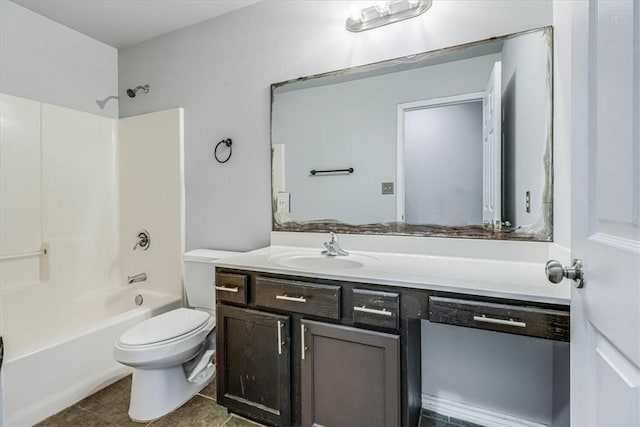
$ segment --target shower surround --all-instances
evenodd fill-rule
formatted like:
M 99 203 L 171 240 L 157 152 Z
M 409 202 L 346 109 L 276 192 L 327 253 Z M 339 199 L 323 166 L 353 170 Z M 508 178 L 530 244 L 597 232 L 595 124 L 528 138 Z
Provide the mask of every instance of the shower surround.
M 5 355 L 3 368 L 4 422 L 8 425 L 32 424 L 64 408 L 125 375 L 128 371 L 111 359 L 113 342 L 128 327 L 153 315 L 180 306 L 182 301 L 183 204 L 182 155 L 182 110 L 177 109 L 130 118 L 120 121 L 39 102 L 1 94 L 0 185 L 0 294 L 1 330 L 5 345 Z M 153 245 L 148 251 L 132 251 L 138 230 L 146 227 L 152 235 Z M 148 281 L 127 286 L 126 276 L 143 272 L 149 276 Z M 134 302 L 136 295 L 143 295 L 144 302 L 139 308 Z M 16 259 L 12 256 L 26 253 L 30 254 Z

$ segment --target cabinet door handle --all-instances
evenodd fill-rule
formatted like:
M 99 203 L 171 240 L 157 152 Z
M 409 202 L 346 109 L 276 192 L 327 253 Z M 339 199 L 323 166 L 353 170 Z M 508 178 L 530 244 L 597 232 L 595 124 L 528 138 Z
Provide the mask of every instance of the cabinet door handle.
M 279 319 L 277 322 L 277 330 L 278 350 L 278 354 L 281 355 L 282 353 L 282 334 L 281 329 L 283 325 L 283 324 Z
M 473 316 L 474 321 L 487 323 L 498 324 L 517 327 L 525 327 L 527 326 L 525 322 L 516 321 L 512 320 L 506 320 L 486 317 L 483 315 L 481 316 Z
M 356 306 L 352 309 L 354 309 L 354 311 L 362 312 L 366 313 L 373 314 L 388 316 L 392 316 L 394 314 L 390 311 L 385 310 L 387 309 L 378 310 L 380 309 L 374 309 L 368 308 L 365 306 L 360 307 Z
M 304 360 L 305 358 L 306 347 L 305 342 L 305 337 L 306 327 L 303 325 L 301 325 L 301 359 Z
M 306 298 L 302 297 L 303 296 L 297 297 L 292 297 L 285 295 L 276 295 L 275 298 L 279 300 L 282 300 L 295 302 L 306 303 Z
M 231 287 L 219 286 L 215 286 L 215 289 L 220 291 L 229 292 L 238 293 L 239 289 L 238 287 Z

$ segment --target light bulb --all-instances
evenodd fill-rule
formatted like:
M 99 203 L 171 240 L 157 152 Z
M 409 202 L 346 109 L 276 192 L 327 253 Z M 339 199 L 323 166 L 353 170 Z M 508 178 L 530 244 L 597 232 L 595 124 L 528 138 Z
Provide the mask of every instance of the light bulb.
M 352 6 L 350 10 L 350 19 L 355 22 L 357 23 L 362 21 L 362 15 L 361 10 L 356 7 L 357 6 Z
M 396 0 L 398 1 L 394 1 L 389 4 L 389 13 L 392 14 L 403 12 L 412 8 L 410 4 L 407 0 Z
M 385 1 L 377 1 L 375 5 L 375 10 L 381 15 L 379 16 L 384 16 L 389 14 L 389 2 Z

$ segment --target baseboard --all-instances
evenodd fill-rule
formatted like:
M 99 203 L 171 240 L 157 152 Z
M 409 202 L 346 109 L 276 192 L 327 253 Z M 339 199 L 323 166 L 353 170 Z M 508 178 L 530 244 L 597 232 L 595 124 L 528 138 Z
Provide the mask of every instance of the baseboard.
M 544 424 L 481 408 L 472 406 L 465 403 L 461 403 L 433 396 L 426 394 L 422 394 L 422 408 L 435 412 L 439 414 L 476 424 L 489 427 L 548 427 L 548 425 Z

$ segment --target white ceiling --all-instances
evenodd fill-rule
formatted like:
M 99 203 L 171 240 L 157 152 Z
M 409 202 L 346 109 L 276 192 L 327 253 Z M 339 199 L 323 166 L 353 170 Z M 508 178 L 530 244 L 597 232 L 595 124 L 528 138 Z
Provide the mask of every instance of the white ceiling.
M 169 32 L 195 24 L 246 6 L 257 3 L 259 0 L 93 0 L 12 0 L 13 2 L 55 21 L 114 47 L 124 48 Z

